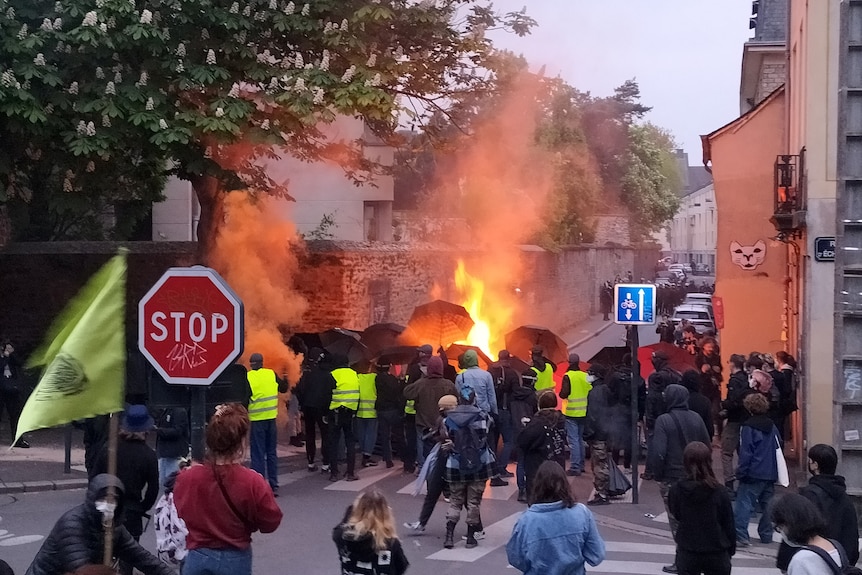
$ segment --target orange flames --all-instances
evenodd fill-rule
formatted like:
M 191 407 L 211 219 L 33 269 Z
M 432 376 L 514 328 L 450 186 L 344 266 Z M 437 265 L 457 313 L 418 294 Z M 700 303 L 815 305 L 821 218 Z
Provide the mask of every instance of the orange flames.
M 475 323 L 467 339 L 456 343 L 476 346 L 486 353 L 492 359 L 497 359 L 497 352 L 504 347 L 504 337 L 506 330 L 510 328 L 515 309 L 510 297 L 505 296 L 505 290 L 486 289 L 486 282 L 469 273 L 463 260 L 459 260 L 455 274 L 455 286 L 461 303 L 470 314 Z M 496 287 L 490 284 L 490 288 Z

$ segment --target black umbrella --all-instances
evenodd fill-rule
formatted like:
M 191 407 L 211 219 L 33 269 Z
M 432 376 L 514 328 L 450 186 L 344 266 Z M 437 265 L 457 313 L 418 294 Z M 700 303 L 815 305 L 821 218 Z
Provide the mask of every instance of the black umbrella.
M 380 364 L 386 361 L 393 365 L 402 365 L 409 364 L 418 357 L 418 354 L 416 346 L 395 346 L 383 349 L 376 359 L 377 363 Z
M 559 364 L 567 361 L 568 357 L 567 345 L 562 339 L 549 329 L 544 327 L 531 325 L 523 325 L 505 335 L 506 347 L 508 351 L 521 357 L 530 357 L 532 348 L 536 346 L 542 346 L 544 357 L 555 363 Z
M 630 352 L 630 348 L 625 346 L 609 346 L 603 348 L 587 361 L 590 365 L 596 363 L 608 367 L 622 365 L 624 356 Z
M 367 327 L 361 334 L 360 340 L 370 351 L 374 355 L 380 352 L 384 349 L 398 345 L 398 337 L 405 330 L 405 326 L 393 323 L 378 323 Z

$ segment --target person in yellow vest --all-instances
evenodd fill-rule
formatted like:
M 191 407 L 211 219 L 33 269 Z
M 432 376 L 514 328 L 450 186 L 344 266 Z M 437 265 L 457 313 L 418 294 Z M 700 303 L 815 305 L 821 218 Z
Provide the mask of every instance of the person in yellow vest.
M 375 406 L 377 398 L 376 379 L 377 373 L 363 373 L 358 375 L 359 387 L 359 402 L 355 420 L 355 428 L 357 439 L 362 456 L 362 467 L 372 467 L 377 465 L 372 456 L 377 437 L 378 420 Z
M 534 346 L 531 351 L 532 366 L 521 376 L 530 383 L 535 382 L 534 388 L 538 394 L 547 389 L 552 389 L 556 386 L 553 377 L 556 367 L 554 363 L 544 357 L 544 349 L 540 346 Z
M 332 393 L 332 400 L 329 407 L 329 438 L 327 443 L 331 473 L 329 480 L 334 482 L 340 479 L 338 471 L 338 453 L 339 441 L 343 437 L 346 447 L 347 469 L 344 479 L 348 481 L 354 481 L 358 479 L 355 475 L 355 439 L 353 431 L 354 419 L 359 406 L 360 394 L 360 384 L 358 374 L 350 368 L 348 358 L 344 356 L 334 356 L 332 374 L 335 384 Z
M 250 442 L 251 460 L 251 468 L 261 474 L 268 482 L 275 496 L 278 496 L 277 443 L 277 433 L 276 422 L 278 402 L 278 393 L 286 393 L 288 384 L 277 376 L 273 370 L 263 367 L 263 356 L 259 353 L 253 353 L 249 358 L 250 368 L 247 377 L 251 393 L 248 411 L 251 424 Z
M 579 366 L 580 360 L 578 353 L 569 353 L 569 369 L 563 377 L 560 398 L 568 401 L 564 410 L 567 438 L 570 450 L 570 463 L 567 475 L 574 476 L 580 476 L 585 470 L 583 432 L 586 418 L 588 393 L 593 386 L 588 381 L 586 372 L 582 371 Z

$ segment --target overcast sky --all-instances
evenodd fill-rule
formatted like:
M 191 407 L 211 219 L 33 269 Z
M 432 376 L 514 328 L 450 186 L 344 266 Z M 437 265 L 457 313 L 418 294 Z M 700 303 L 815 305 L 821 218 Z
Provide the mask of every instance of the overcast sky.
M 680 146 L 688 152 L 690 165 L 701 165 L 700 135 L 711 132 L 738 116 L 740 69 L 743 44 L 752 34 L 748 27 L 752 0 L 492 0 L 500 11 L 518 11 L 526 5 L 527 12 L 540 23 L 531 36 L 494 35 L 497 46 L 525 55 L 534 70 L 544 63 L 547 75 L 559 75 L 579 89 L 601 96 L 608 95 L 628 78 L 636 78 L 640 85 L 643 103 L 654 108 L 647 119 L 672 131 Z

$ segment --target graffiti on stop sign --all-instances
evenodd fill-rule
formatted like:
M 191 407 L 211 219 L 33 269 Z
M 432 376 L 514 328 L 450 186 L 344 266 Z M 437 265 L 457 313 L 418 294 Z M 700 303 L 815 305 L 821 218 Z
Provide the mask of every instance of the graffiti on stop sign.
M 139 349 L 168 383 L 196 385 L 207 385 L 242 352 L 243 330 L 242 326 L 243 314 L 242 303 L 220 276 L 208 267 L 174 268 L 167 271 L 139 303 Z

